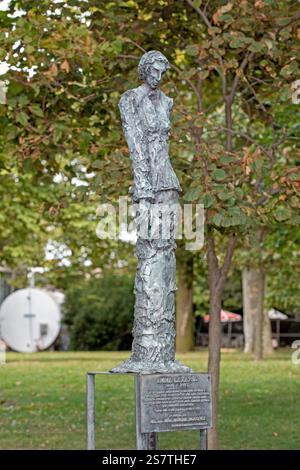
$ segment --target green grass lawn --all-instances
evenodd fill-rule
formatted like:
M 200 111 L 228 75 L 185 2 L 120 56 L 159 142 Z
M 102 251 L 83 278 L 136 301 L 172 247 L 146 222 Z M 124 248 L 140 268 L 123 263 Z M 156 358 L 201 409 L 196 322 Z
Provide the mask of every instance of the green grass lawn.
M 122 360 L 128 357 L 128 353 L 114 352 L 47 352 L 28 355 L 13 353 L 7 353 L 7 363 L 0 366 L 0 449 L 84 449 L 86 444 L 86 415 L 85 398 L 86 372 L 90 370 L 106 371 Z M 251 357 L 238 351 L 223 352 L 219 418 L 220 432 L 220 447 L 224 449 L 300 449 L 300 367 L 291 363 L 291 350 L 280 350 L 268 359 L 259 363 L 253 361 Z M 134 417 L 134 383 L 132 375 L 124 376 L 97 376 L 96 381 L 96 449 L 133 449 L 135 444 Z M 196 449 L 198 445 L 198 432 L 194 431 L 163 433 L 159 435 L 160 449 Z M 197 351 L 184 355 L 179 355 L 177 359 L 199 371 L 206 371 L 207 351 Z

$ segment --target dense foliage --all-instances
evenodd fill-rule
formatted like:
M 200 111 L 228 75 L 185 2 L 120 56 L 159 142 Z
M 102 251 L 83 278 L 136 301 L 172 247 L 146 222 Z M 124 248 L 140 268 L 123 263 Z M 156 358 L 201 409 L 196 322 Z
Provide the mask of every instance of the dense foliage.
M 69 326 L 69 330 L 71 337 L 71 348 L 78 350 L 115 350 L 130 349 L 132 340 L 131 335 L 134 303 L 133 286 L 133 278 L 122 275 L 109 275 L 92 279 L 80 285 L 74 286 L 67 291 L 64 307 L 64 321 Z

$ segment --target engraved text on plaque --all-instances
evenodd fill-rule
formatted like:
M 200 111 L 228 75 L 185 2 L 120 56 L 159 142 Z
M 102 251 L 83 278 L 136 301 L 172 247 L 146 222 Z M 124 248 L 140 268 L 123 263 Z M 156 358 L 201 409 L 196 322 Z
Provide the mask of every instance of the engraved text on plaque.
M 196 429 L 206 429 L 211 427 L 211 378 L 208 374 L 198 373 L 192 373 L 188 374 L 143 374 L 139 376 L 140 386 L 141 433 L 159 432 Z

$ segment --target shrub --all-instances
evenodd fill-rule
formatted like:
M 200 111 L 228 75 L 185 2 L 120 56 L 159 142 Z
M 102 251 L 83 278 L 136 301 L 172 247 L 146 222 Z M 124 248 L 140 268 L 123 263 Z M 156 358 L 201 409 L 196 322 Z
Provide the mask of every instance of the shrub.
M 64 306 L 64 320 L 69 328 L 72 349 L 79 350 L 119 350 L 130 349 L 132 339 L 131 332 L 133 319 L 134 303 L 134 296 L 133 289 L 134 281 L 131 276 L 108 274 L 101 278 L 93 279 L 85 282 L 82 285 L 73 287 L 67 291 Z

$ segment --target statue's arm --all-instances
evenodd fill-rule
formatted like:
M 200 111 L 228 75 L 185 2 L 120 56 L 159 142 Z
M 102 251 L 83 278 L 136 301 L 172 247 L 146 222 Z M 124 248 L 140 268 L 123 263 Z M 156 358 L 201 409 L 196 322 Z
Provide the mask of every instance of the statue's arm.
M 132 166 L 134 179 L 134 198 L 138 200 L 143 199 L 153 198 L 153 194 L 151 180 L 151 174 L 149 161 L 149 157 L 143 144 L 143 130 L 138 118 L 138 111 L 136 98 L 133 91 L 129 91 L 122 95 L 119 103 L 119 107 L 123 126 L 123 130 L 128 146 L 132 162 Z
M 169 113 L 171 113 L 173 106 L 173 99 L 169 97 L 168 98 L 168 103 L 167 101 Z

